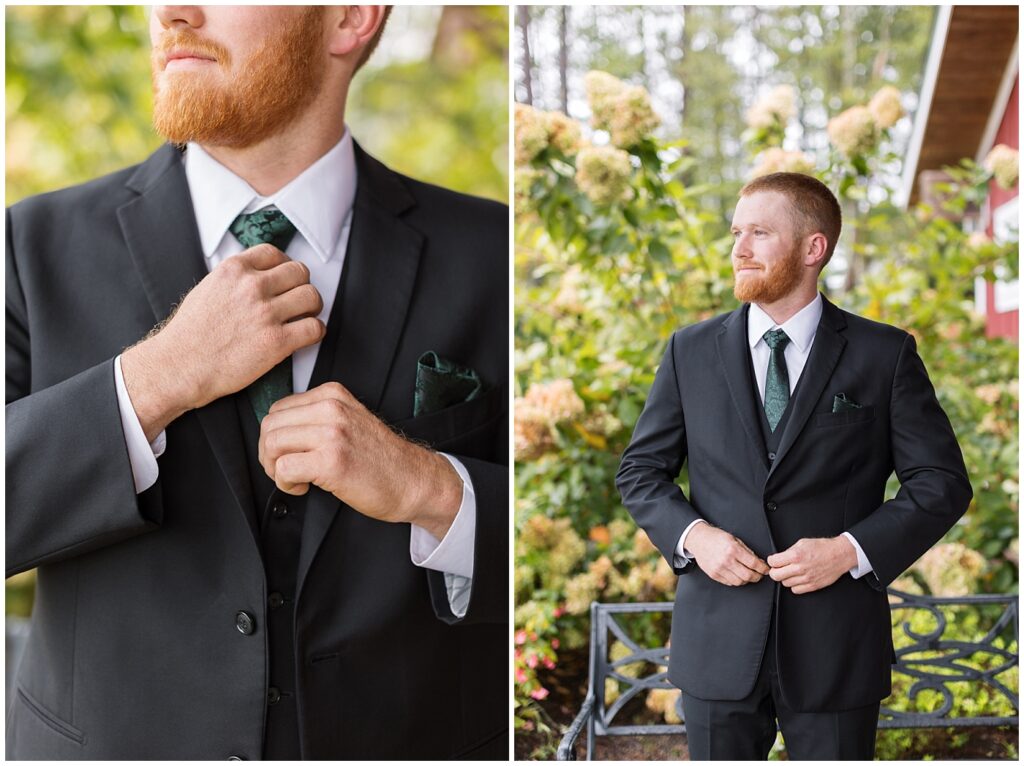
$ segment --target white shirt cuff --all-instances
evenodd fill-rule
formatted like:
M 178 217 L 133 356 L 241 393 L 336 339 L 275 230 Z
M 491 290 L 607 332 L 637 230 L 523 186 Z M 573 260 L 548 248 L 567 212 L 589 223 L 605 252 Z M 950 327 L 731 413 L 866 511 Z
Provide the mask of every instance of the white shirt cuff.
M 689 564 L 693 557 L 691 553 L 685 550 L 685 541 L 689 533 L 696 524 L 703 523 L 707 523 L 702 519 L 696 519 L 685 528 L 678 541 L 674 553 L 674 559 L 673 564 L 674 568 L 682 568 Z
M 454 615 L 459 618 L 464 617 L 467 611 L 473 576 L 476 510 L 475 494 L 469 473 L 458 459 L 445 453 L 440 453 L 447 459 L 463 481 L 463 495 L 459 510 L 450 528 L 440 542 L 424 528 L 411 524 L 410 555 L 413 564 L 443 573 L 450 606 Z
M 159 472 L 157 460 L 166 449 L 166 432 L 162 430 L 152 443 L 147 441 L 124 382 L 121 366 L 121 354 L 115 358 L 115 384 L 120 416 L 137 494 L 141 493 L 156 483 Z
M 873 571 L 873 568 L 860 545 L 854 537 L 848 532 L 843 532 L 842 535 L 846 537 L 851 543 L 856 551 L 858 563 L 856 567 L 848 571 L 853 578 L 858 579 Z

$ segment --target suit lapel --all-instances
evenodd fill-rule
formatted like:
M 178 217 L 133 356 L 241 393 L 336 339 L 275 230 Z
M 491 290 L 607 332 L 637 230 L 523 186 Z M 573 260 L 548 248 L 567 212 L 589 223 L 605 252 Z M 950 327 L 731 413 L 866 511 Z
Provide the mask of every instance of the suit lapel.
M 757 396 L 751 384 L 748 370 L 750 351 L 747 335 L 747 314 L 750 304 L 745 304 L 725 318 L 716 340 L 719 360 L 724 369 L 726 381 L 733 404 L 737 411 L 744 429 L 765 469 L 770 467 L 765 453 L 763 437 L 760 430 Z
M 338 380 L 370 410 L 379 409 L 412 299 L 424 240 L 422 235 L 403 221 L 399 215 L 414 204 L 414 200 L 397 175 L 366 153 L 356 143 L 357 187 L 348 246 L 337 295 L 310 382 L 310 389 L 332 380 Z M 341 505 L 336 496 L 313 487 L 308 497 L 299 558 L 298 591 L 300 595 L 306 574 Z
M 791 411 L 768 477 L 770 479 L 802 431 L 831 376 L 846 344 L 846 339 L 839 333 L 847 325 L 842 313 L 822 295 L 822 313 L 809 356 L 802 373 L 796 395 L 789 403 Z
M 138 168 L 126 185 L 140 194 L 136 199 L 120 207 L 117 213 L 124 237 L 157 322 L 164 320 L 192 287 L 207 275 L 187 182 L 179 150 L 166 143 Z M 257 544 L 259 539 L 242 435 L 232 397 L 223 397 L 195 411 L 228 484 Z

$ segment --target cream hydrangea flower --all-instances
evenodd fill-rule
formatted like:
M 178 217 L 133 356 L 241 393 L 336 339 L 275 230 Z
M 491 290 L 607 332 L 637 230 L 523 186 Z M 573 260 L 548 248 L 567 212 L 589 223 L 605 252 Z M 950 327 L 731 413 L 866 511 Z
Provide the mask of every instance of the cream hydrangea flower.
M 561 112 L 555 111 L 544 112 L 548 137 L 548 143 L 564 155 L 573 156 L 579 151 L 583 142 L 579 123 Z
M 868 107 L 878 127 L 882 129 L 886 129 L 893 126 L 904 114 L 901 102 L 901 95 L 899 90 L 893 86 L 887 85 L 878 90 L 869 102 Z
M 855 106 L 846 110 L 830 120 L 827 127 L 827 133 L 834 146 L 843 154 L 850 157 L 866 153 L 874 147 L 878 139 L 878 127 L 872 114 L 866 106 Z
M 516 103 L 515 108 L 515 163 L 521 165 L 526 165 L 536 157 L 548 144 L 548 130 L 544 114 L 530 106 Z
M 572 381 L 568 379 L 560 379 L 545 383 L 535 383 L 530 386 L 525 397 L 525 403 L 536 408 L 547 418 L 548 422 L 555 424 L 571 420 L 584 413 L 585 407 L 583 400 L 576 394 Z
M 610 146 L 590 146 L 581 150 L 577 156 L 575 181 L 582 192 L 596 204 L 609 205 L 630 199 L 633 192 L 629 184 L 632 168 L 628 153 Z
M 516 461 L 526 461 L 535 460 L 554 448 L 555 444 L 550 422 L 545 412 L 539 407 L 521 397 L 515 400 L 514 409 L 514 457 Z
M 629 147 L 638 143 L 656 129 L 660 122 L 651 105 L 649 92 L 641 86 L 632 86 L 607 73 L 595 70 L 587 73 L 584 79 L 584 84 L 592 114 L 591 124 L 597 129 L 609 131 L 613 145 L 621 147 Z
M 956 596 L 967 595 L 975 590 L 979 579 L 985 568 L 985 559 L 981 554 L 959 543 L 944 543 L 935 546 L 923 555 L 915 564 L 913 568 L 921 575 L 934 596 Z
M 746 121 L 749 127 L 756 129 L 763 129 L 772 127 L 777 123 L 785 126 L 795 115 L 795 91 L 790 85 L 778 85 L 760 98 L 746 111 Z
M 751 179 L 777 172 L 788 172 L 808 174 L 812 174 L 814 169 L 813 159 L 805 153 L 796 151 L 787 151 L 777 147 L 767 149 L 761 153 L 758 164 L 751 173 Z
M 1004 144 L 997 144 L 987 155 L 983 163 L 984 167 L 993 174 L 997 185 L 1006 190 L 1013 189 L 1017 184 L 1019 172 L 1019 155 L 1018 151 Z

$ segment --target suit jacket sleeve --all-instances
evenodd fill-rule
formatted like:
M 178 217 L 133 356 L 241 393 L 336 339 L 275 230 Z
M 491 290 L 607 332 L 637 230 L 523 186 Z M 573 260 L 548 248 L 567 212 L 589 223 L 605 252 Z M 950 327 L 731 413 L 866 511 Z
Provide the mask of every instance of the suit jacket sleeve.
M 899 576 L 944 535 L 966 511 L 973 494 L 961 452 L 949 420 L 939 404 L 923 363 L 918 354 L 913 336 L 907 335 L 900 352 L 893 380 L 890 408 L 891 449 L 895 471 L 901 485 L 898 494 L 848 530 L 861 545 L 881 586 L 886 586 Z
M 692 571 L 692 566 L 675 567 L 675 549 L 681 535 L 688 525 L 701 517 L 675 481 L 687 456 L 685 421 L 677 376 L 675 348 L 679 341 L 678 333 L 671 338 L 642 412 L 637 421 L 630 444 L 624 452 L 616 478 L 616 484 L 625 506 L 678 575 Z
M 5 362 L 6 366 L 6 577 L 34 567 L 79 555 L 156 528 L 162 515 L 158 492 L 152 490 L 137 497 L 118 409 L 112 357 L 61 382 L 33 392 L 30 331 L 33 311 L 56 311 L 60 308 L 27 301 L 19 278 L 11 213 L 7 211 L 5 274 L 6 324 Z

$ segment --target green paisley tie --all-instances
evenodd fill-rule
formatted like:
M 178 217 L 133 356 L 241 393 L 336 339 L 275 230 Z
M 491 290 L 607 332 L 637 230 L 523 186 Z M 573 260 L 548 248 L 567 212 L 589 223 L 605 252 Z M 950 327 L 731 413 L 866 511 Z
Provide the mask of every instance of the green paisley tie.
M 264 209 L 248 214 L 240 214 L 228 229 L 246 249 L 262 243 L 270 243 L 281 251 L 285 250 L 296 232 L 296 228 L 283 213 L 274 209 Z M 258 421 L 261 422 L 274 402 L 292 393 L 292 364 L 289 356 L 249 386 L 247 392 Z
M 771 351 L 767 372 L 764 402 L 765 414 L 773 433 L 786 410 L 790 396 L 790 390 L 788 374 L 784 353 L 785 348 L 790 340 L 782 329 L 768 331 L 762 336 Z

